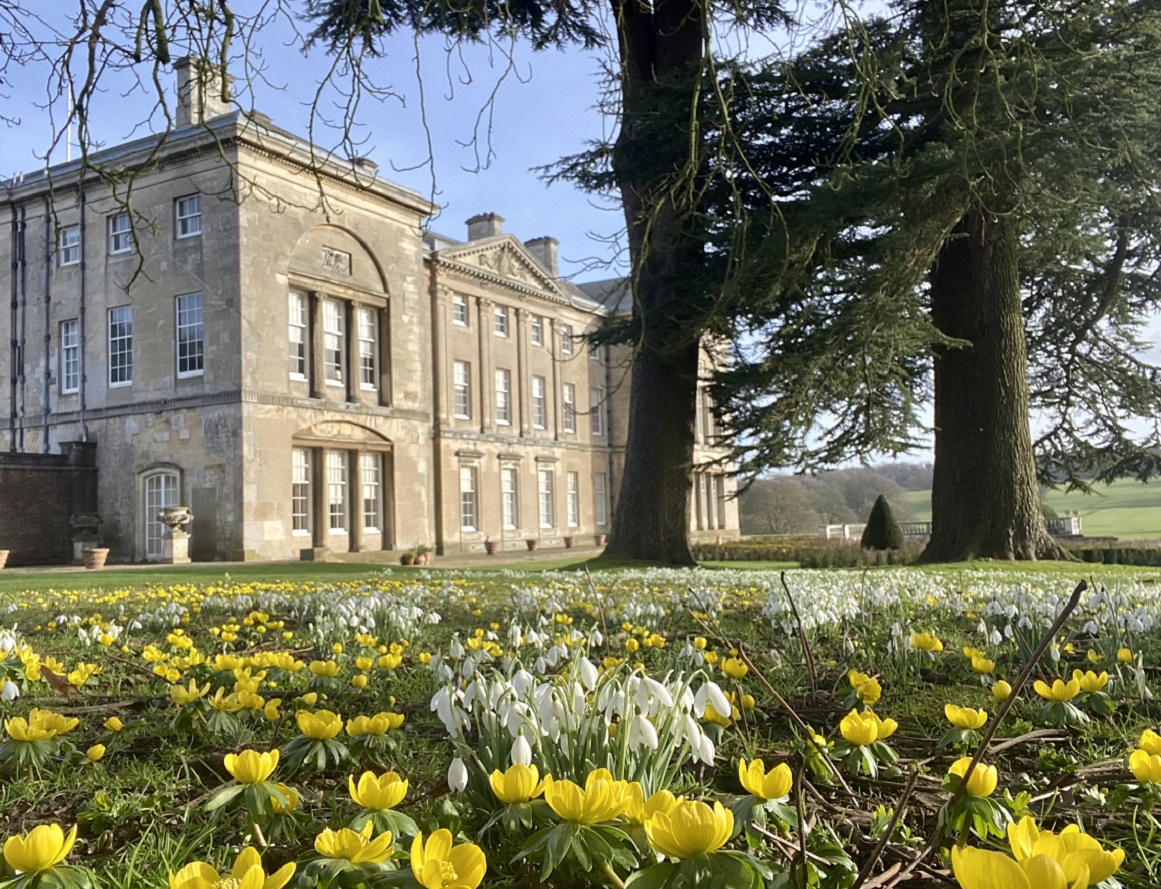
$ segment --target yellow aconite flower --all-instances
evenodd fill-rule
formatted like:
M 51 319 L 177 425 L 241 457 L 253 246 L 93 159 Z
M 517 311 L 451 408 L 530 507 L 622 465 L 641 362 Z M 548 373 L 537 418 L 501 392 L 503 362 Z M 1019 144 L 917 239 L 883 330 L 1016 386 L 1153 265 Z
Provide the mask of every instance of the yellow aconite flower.
M 1143 749 L 1151 755 L 1161 755 L 1161 736 L 1152 729 L 1145 729 L 1139 740 L 1139 747 Z
M 1086 658 L 1090 663 L 1097 664 L 1101 663 L 1104 659 L 1104 657 L 1100 652 L 1095 649 L 1090 649 L 1086 654 Z
M 1051 686 L 1041 680 L 1035 680 L 1034 689 L 1038 695 L 1047 700 L 1057 702 L 1067 702 L 1075 698 L 1080 691 L 1080 681 L 1075 678 L 1066 683 L 1062 679 L 1056 678 Z
M 1131 649 L 1127 647 L 1122 647 L 1118 649 L 1117 656 L 1117 661 L 1124 664 L 1128 664 L 1132 663 L 1134 659 L 1134 655 Z
M 366 716 L 359 716 L 346 722 L 346 731 L 349 736 L 353 737 L 364 734 L 375 736 L 381 736 L 392 730 L 399 728 L 403 723 L 405 718 L 403 714 L 388 712 L 381 712 L 370 717 Z
M 1130 770 L 1138 781 L 1154 783 L 1161 783 L 1161 756 L 1149 753 L 1142 749 L 1134 749 L 1130 755 L 1129 762 Z
M 882 741 L 886 740 L 894 734 L 898 727 L 897 722 L 891 718 L 882 719 L 872 711 L 867 711 L 864 715 L 868 715 L 876 722 L 877 728 L 877 740 Z
M 859 672 L 858 670 L 853 669 L 848 672 L 848 681 L 852 688 L 856 689 L 862 684 L 868 681 L 871 677 L 867 674 Z
M 4 721 L 4 727 L 7 734 L 15 740 L 25 742 L 34 742 L 43 741 L 55 737 L 56 733 L 53 729 L 47 728 L 40 724 L 31 724 L 23 717 L 15 717 Z
M 785 763 L 780 764 L 767 772 L 763 760 L 755 759 L 747 764 L 744 758 L 739 760 L 738 769 L 739 780 L 744 789 L 759 799 L 768 800 L 780 799 L 788 796 L 792 788 L 793 779 L 790 767 Z
M 322 661 L 315 660 L 311 662 L 309 666 L 309 670 L 313 675 L 321 677 L 333 678 L 337 676 L 339 672 L 339 665 L 332 660 Z
M 186 865 L 175 874 L 169 874 L 170 889 L 280 889 L 287 884 L 295 872 L 296 866 L 293 862 L 287 864 L 270 876 L 266 876 L 258 851 L 252 847 L 246 847 L 240 852 L 229 875 L 220 875 L 209 863 L 195 862 Z
M 589 774 L 583 789 L 570 780 L 555 780 L 550 776 L 545 777 L 543 783 L 544 798 L 552 809 L 562 820 L 585 824 L 591 824 L 609 821 L 621 815 L 626 807 L 628 794 L 625 782 L 618 782 L 598 776 L 596 772 Z
M 1067 826 L 1058 834 L 1039 830 L 1030 816 L 1025 816 L 1021 821 L 1008 827 L 1009 842 L 1014 856 L 1022 862 L 1040 857 L 1054 860 L 1068 877 L 1070 886 L 1086 887 L 1103 881 L 1112 875 L 1120 866 L 1124 859 L 1124 850 L 1105 851 L 1096 839 L 1081 832 L 1077 824 Z M 1078 876 L 1083 876 L 1083 882 Z
M 238 754 L 231 753 L 226 755 L 224 759 L 224 765 L 227 771 L 239 782 L 245 784 L 254 784 L 267 780 L 276 767 L 279 760 L 279 750 L 275 749 L 267 753 L 262 753 L 252 750 L 245 750 Z
M 842 736 L 848 743 L 860 746 L 865 746 L 871 744 L 879 738 L 879 720 L 872 712 L 860 713 L 856 710 L 852 709 L 840 723 L 839 729 Z
M 966 793 L 972 796 L 981 797 L 989 796 L 994 792 L 998 782 L 998 773 L 996 767 L 982 763 L 977 764 L 967 782 Z M 950 766 L 948 773 L 959 776 L 962 780 L 972 760 L 972 757 L 964 757 L 959 759 Z
M 1073 679 L 1078 682 L 1082 692 L 1089 693 L 1094 693 L 1102 690 L 1107 686 L 1109 679 L 1108 672 L 1102 671 L 1099 675 L 1092 671 L 1083 672 L 1076 668 L 1073 673 Z
M 122 720 L 115 716 L 111 716 L 105 721 L 104 726 L 106 729 L 114 732 L 120 732 L 123 728 L 123 724 Z
M 1005 701 L 1011 694 L 1012 690 L 1011 686 L 1006 680 L 999 680 L 992 686 L 991 695 L 995 701 L 1001 702 Z
M 485 854 L 477 845 L 468 843 L 454 846 L 451 832 L 445 829 L 440 829 L 431 834 L 425 845 L 422 833 L 416 835 L 411 848 L 411 866 L 414 875 L 419 884 L 427 889 L 477 889 L 487 870 Z
M 98 762 L 104 757 L 106 750 L 105 744 L 97 744 L 90 747 L 86 752 L 86 758 L 91 762 Z
M 70 718 L 48 710 L 34 709 L 30 711 L 28 719 L 30 724 L 38 725 L 43 728 L 53 731 L 58 735 L 63 735 L 75 729 L 79 723 L 79 719 L 75 717 Z
M 856 695 L 861 702 L 868 706 L 872 706 L 879 701 L 882 695 L 882 687 L 878 680 L 873 678 L 869 678 L 855 688 Z
M 938 652 L 943 650 L 943 645 L 940 639 L 932 633 L 928 632 L 923 632 L 919 633 L 911 633 L 910 640 L 911 647 L 920 650 L 932 652 Z
M 75 842 L 77 829 L 75 824 L 66 836 L 59 824 L 37 826 L 27 834 L 10 837 L 4 844 L 3 855 L 6 862 L 18 873 L 36 873 L 47 870 L 59 864 L 65 859 Z
M 502 773 L 498 770 L 494 770 L 490 777 L 491 788 L 496 797 L 505 804 L 524 803 L 539 796 L 543 790 L 543 782 L 539 780 L 539 775 L 537 766 L 515 763 Z
M 657 812 L 645 821 L 645 831 L 650 843 L 657 851 L 666 856 L 679 859 L 687 859 L 699 854 L 714 852 L 728 840 L 733 828 L 733 814 L 716 801 L 712 807 L 701 801 L 683 801 L 678 803 L 668 812 Z
M 988 716 L 987 711 L 982 709 L 977 710 L 969 707 L 960 707 L 950 703 L 945 705 L 945 716 L 953 726 L 962 729 L 976 730 L 980 728 L 986 723 Z
M 981 655 L 971 658 L 971 664 L 974 671 L 983 674 L 991 674 L 995 668 L 995 663 L 993 660 Z
M 627 789 L 627 801 L 624 816 L 631 822 L 643 825 L 648 818 L 659 812 L 669 813 L 683 798 L 676 797 L 666 789 L 658 790 L 646 800 L 643 795 L 643 789 L 639 782 L 629 782 Z
M 1061 866 L 1052 858 L 1042 855 L 1016 862 L 1002 853 L 966 847 L 955 846 L 952 850 L 952 870 L 962 889 L 1084 889 L 1088 886 L 1087 871 L 1072 882 L 1068 881 Z
M 273 796 L 270 799 L 271 808 L 274 813 L 279 815 L 286 814 L 295 810 L 298 806 L 301 798 L 298 792 L 292 788 L 280 783 L 275 786 L 287 797 L 287 804 L 283 805 L 276 800 Z
M 744 678 L 748 672 L 748 668 L 744 662 L 740 659 L 731 657 L 725 659 L 722 663 L 722 670 L 728 677 L 736 679 Z
M 370 811 L 381 811 L 394 808 L 401 802 L 407 793 L 409 782 L 405 779 L 401 779 L 397 773 L 390 771 L 378 776 L 373 771 L 366 771 L 360 777 L 357 784 L 353 775 L 349 779 L 349 789 L 352 800 L 361 807 Z
M 343 728 L 343 720 L 339 715 L 331 711 L 323 710 L 313 713 L 300 709 L 295 715 L 300 732 L 308 738 L 316 740 L 324 740 L 334 738 Z
M 392 844 L 392 834 L 388 831 L 372 839 L 373 822 L 368 821 L 361 831 L 357 832 L 345 827 L 338 831 L 326 829 L 316 837 L 314 847 L 319 854 L 326 858 L 346 860 L 354 864 L 369 863 L 379 864 L 391 857 L 394 851 Z

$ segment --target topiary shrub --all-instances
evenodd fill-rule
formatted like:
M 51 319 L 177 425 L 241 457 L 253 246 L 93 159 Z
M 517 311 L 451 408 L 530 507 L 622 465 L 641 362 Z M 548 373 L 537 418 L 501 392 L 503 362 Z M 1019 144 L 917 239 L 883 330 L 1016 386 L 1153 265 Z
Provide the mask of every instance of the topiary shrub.
M 877 550 L 898 550 L 904 548 L 905 538 L 884 495 L 879 495 L 874 503 L 861 539 L 861 548 Z

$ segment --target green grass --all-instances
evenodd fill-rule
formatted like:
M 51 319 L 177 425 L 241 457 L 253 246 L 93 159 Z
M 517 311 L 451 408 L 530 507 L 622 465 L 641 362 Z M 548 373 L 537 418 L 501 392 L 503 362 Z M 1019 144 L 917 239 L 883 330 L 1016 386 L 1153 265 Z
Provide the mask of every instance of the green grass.
M 1078 492 L 1048 491 L 1044 501 L 1060 514 L 1076 510 L 1083 519 L 1083 530 L 1086 536 L 1108 536 L 1128 540 L 1161 539 L 1161 485 L 1150 485 L 1131 480 L 1121 480 L 1106 486 L 1098 486 L 1090 496 Z M 907 491 L 903 497 L 917 521 L 931 521 L 930 491 Z

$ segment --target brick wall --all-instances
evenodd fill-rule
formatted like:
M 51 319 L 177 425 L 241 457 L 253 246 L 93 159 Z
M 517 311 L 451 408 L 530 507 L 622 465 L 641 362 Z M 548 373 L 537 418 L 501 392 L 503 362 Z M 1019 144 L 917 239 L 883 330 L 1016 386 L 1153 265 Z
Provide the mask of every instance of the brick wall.
M 59 454 L 0 453 L 0 549 L 10 549 L 9 566 L 40 564 L 70 564 L 72 557 L 72 544 L 69 517 L 77 513 L 97 513 L 96 443 L 63 442 Z

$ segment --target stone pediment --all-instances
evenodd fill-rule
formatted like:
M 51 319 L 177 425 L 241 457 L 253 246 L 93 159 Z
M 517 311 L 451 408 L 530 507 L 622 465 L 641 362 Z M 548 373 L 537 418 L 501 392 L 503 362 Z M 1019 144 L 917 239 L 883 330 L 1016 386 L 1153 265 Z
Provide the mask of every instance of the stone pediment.
M 516 238 L 506 235 L 484 242 L 473 242 L 442 250 L 439 255 L 441 261 L 456 264 L 461 270 L 520 286 L 521 289 L 530 289 L 559 298 L 564 297 L 561 289 L 544 268 L 533 258 Z

